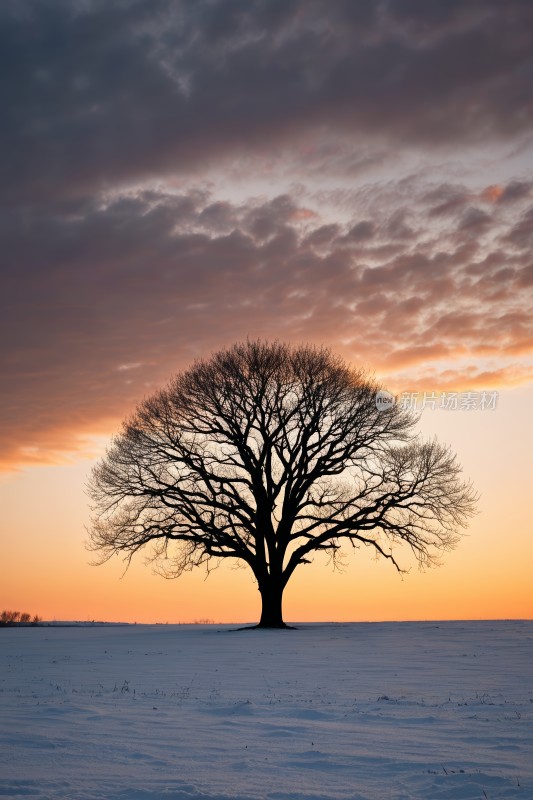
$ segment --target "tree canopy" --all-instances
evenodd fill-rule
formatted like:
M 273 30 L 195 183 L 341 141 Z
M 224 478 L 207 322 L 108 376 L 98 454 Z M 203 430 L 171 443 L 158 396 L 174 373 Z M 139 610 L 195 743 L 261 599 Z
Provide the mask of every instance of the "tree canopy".
M 310 562 L 317 551 L 326 551 L 336 563 L 343 545 L 369 548 L 401 570 L 393 545 L 406 543 L 421 566 L 436 563 L 439 552 L 452 548 L 475 507 L 475 494 L 449 449 L 436 441 L 422 442 L 415 433 L 417 416 L 394 403 L 382 411 L 375 397 L 382 387 L 363 371 L 354 369 L 328 349 L 309 346 L 292 347 L 278 342 L 248 341 L 219 352 L 175 376 L 167 386 L 142 402 L 115 438 L 104 459 L 95 467 L 88 490 L 94 504 L 89 547 L 99 553 L 99 563 L 119 554 L 128 562 L 141 549 L 166 575 L 174 577 L 203 564 L 209 569 L 214 560 L 230 558 L 249 565 L 262 597 L 261 627 L 284 627 L 281 596 L 296 567 Z

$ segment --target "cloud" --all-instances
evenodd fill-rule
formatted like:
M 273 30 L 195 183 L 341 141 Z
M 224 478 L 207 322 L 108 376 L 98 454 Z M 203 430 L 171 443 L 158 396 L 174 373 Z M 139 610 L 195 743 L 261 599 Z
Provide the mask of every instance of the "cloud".
M 222 158 L 276 149 L 290 143 L 303 146 L 313 131 L 334 137 L 381 140 L 383 147 L 408 143 L 431 148 L 467 141 L 508 140 L 531 129 L 530 77 L 533 63 L 533 8 L 528 0 L 475 0 L 466 5 L 448 0 L 349 3 L 252 1 L 224 0 L 177 4 L 167 0 L 125 0 L 119 3 L 29 0 L 24 6 L 9 0 L 0 6 L 0 44 L 2 107 L 1 148 L 11 155 L 4 165 L 1 184 L 5 201 L 77 195 L 164 174 L 196 174 Z M 326 155 L 320 150 L 304 157 L 310 163 Z
M 385 376 L 410 368 L 415 382 L 417 370 L 454 359 L 493 360 L 495 376 L 511 368 L 505 361 L 532 353 L 533 328 L 528 309 L 532 264 L 510 245 L 517 228 L 508 222 L 501 203 L 481 227 L 490 226 L 496 249 L 481 256 L 478 243 L 456 244 L 454 222 L 434 240 L 418 225 L 425 213 L 426 187 L 420 185 L 410 208 L 413 225 L 400 253 L 388 251 L 405 220 L 400 214 L 393 225 L 387 206 L 366 231 L 378 231 L 383 250 L 377 258 L 373 236 L 355 236 L 355 247 L 346 248 L 346 241 L 362 222 L 325 225 L 289 195 L 237 204 L 215 202 L 207 192 L 179 195 L 141 191 L 98 202 L 94 199 L 12 214 L 3 231 L 7 298 L 0 323 L 4 383 L 2 455 L 5 463 L 50 458 L 66 449 L 80 446 L 80 435 L 110 429 L 144 395 L 151 392 L 194 358 L 249 335 L 329 343 L 353 361 L 367 365 Z
M 0 460 L 4 467 L 55 460 L 84 448 L 91 434 L 111 431 L 136 402 L 194 359 L 249 335 L 325 343 L 392 382 L 433 380 L 436 388 L 470 377 L 496 386 L 529 380 L 533 332 L 530 316 L 533 179 L 526 164 L 531 123 L 530 78 L 533 68 L 533 7 L 528 0 L 368 0 L 327 3 L 322 0 L 200 0 L 191 4 L 162 0 L 27 0 L 0 3 L 0 89 L 2 100 L 0 199 L 1 271 L 0 354 L 3 382 Z
M 442 393 L 465 392 L 487 393 L 487 399 L 494 392 L 524 385 L 533 379 L 533 367 L 529 366 L 512 365 L 495 369 L 478 369 L 470 367 L 456 368 L 439 372 L 438 374 L 431 370 L 419 373 L 416 377 L 398 374 L 389 381 L 390 390 L 400 395 L 404 392 L 409 394 L 417 393 L 416 403 L 418 408 L 422 406 L 424 394 L 428 396 L 434 393 L 438 396 Z
M 533 243 L 533 206 L 531 206 L 522 216 L 518 223 L 511 230 L 506 237 L 506 241 L 510 243 L 519 249 L 525 250 L 530 248 Z
M 375 234 L 375 226 L 373 222 L 369 220 L 362 220 L 354 225 L 349 231 L 345 238 L 345 241 L 350 241 L 361 242 L 372 238 Z
M 515 181 L 517 180 L 511 182 L 506 186 L 498 197 L 498 202 L 505 203 L 513 203 L 522 199 L 530 195 L 533 187 L 533 182 L 529 181 Z
M 470 232 L 474 231 L 478 233 L 487 228 L 490 223 L 491 217 L 482 209 L 475 207 L 468 207 L 462 215 L 459 225 L 459 231 Z

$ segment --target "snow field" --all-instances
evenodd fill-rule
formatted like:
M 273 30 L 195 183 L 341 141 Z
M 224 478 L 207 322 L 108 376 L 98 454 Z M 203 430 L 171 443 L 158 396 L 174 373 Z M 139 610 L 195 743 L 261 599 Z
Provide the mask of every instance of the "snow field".
M 188 800 L 238 799 L 299 800 L 306 798 L 368 800 L 533 800 L 533 621 L 348 624 L 305 624 L 292 631 L 237 631 L 234 626 L 132 626 L 8 628 L 0 631 L 0 797 L 81 800 Z

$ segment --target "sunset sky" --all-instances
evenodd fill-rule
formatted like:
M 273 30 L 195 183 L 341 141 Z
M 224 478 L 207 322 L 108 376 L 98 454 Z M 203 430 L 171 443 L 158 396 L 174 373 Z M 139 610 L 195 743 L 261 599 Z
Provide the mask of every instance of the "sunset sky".
M 533 617 L 533 539 L 531 478 L 533 471 L 533 4 L 528 0 L 236 0 L 26 0 L 0 3 L 1 146 L 0 483 L 0 607 L 37 613 L 46 618 L 176 622 L 203 619 L 238 621 L 258 619 L 259 595 L 248 572 L 223 566 L 208 578 L 200 571 L 171 582 L 153 575 L 140 556 L 127 573 L 119 560 L 94 568 L 85 548 L 88 502 L 84 487 L 93 465 L 134 405 L 196 359 L 247 337 L 326 344 L 355 366 L 364 366 L 407 403 L 440 398 L 421 413 L 420 431 L 450 444 L 480 494 L 479 511 L 465 537 L 439 568 L 420 574 L 406 551 L 397 557 L 411 572 L 402 579 L 390 565 L 358 551 L 340 575 L 319 558 L 295 574 L 284 599 L 286 620 L 358 620 Z M 458 408 L 439 409 L 441 392 L 457 392 Z

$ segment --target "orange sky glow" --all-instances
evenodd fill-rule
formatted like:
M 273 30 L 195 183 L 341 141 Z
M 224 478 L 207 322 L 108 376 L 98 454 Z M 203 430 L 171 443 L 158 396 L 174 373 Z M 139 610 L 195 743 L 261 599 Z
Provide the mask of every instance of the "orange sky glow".
M 524 434 L 533 400 L 532 389 L 500 390 L 497 409 L 481 411 L 443 411 L 426 409 L 419 427 L 425 436 L 435 435 L 455 448 L 466 475 L 472 477 L 480 494 L 479 511 L 456 550 L 443 556 L 442 566 L 420 573 L 407 552 L 398 554 L 401 565 L 411 571 L 400 577 L 393 567 L 363 550 L 347 554 L 344 571 L 334 572 L 323 557 L 317 557 L 313 565 L 299 567 L 287 589 L 284 603 L 286 618 L 294 621 L 499 618 L 532 618 L 531 576 L 533 553 L 530 517 L 529 478 L 533 468 L 530 439 Z M 0 480 L 0 494 L 5 530 L 1 576 L 3 606 L 26 609 L 50 619 L 99 619 L 135 622 L 254 621 L 260 608 L 259 596 L 250 572 L 224 564 L 207 576 L 202 569 L 170 581 L 157 576 L 138 557 L 127 573 L 119 560 L 98 567 L 90 566 L 91 554 L 84 549 L 88 516 L 84 485 L 94 460 L 82 460 L 71 464 L 25 468 Z M 512 465 L 512 469 L 502 471 L 501 464 Z

